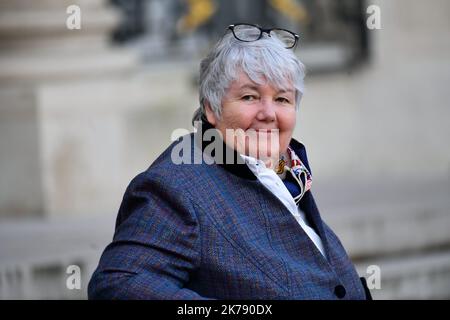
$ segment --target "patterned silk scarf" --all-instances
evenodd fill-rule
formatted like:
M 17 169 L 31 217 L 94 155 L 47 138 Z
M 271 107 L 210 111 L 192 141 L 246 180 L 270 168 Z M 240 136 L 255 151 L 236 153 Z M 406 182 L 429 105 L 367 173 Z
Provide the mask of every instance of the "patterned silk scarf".
M 289 191 L 298 207 L 300 201 L 306 192 L 311 189 L 312 181 L 312 177 L 306 166 L 302 163 L 300 159 L 290 147 L 288 147 L 287 151 L 290 158 L 290 162 L 286 157 L 287 156 L 282 155 L 277 167 L 275 171 L 280 177 Z

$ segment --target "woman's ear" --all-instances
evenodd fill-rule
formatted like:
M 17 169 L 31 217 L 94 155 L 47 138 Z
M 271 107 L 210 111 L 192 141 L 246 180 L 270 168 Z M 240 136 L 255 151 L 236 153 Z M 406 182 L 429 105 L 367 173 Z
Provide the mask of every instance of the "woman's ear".
M 211 125 L 216 126 L 217 122 L 217 119 L 215 113 L 213 112 L 209 102 L 208 101 L 204 101 L 204 105 L 206 114 L 206 117 L 208 121 Z

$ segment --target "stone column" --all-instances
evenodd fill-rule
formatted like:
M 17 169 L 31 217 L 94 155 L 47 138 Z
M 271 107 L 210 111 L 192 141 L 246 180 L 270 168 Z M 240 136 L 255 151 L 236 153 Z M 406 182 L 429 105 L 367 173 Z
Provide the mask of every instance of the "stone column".
M 123 174 L 124 136 L 123 111 L 148 105 L 148 93 L 143 89 L 145 85 L 134 80 L 138 60 L 134 53 L 114 47 L 109 42 L 111 30 L 121 18 L 105 0 L 2 0 L 0 6 L 0 217 L 49 216 L 87 213 L 116 213 L 124 188 Z M 81 10 L 81 29 L 68 30 L 66 20 L 70 15 L 65 11 L 69 5 L 78 5 Z

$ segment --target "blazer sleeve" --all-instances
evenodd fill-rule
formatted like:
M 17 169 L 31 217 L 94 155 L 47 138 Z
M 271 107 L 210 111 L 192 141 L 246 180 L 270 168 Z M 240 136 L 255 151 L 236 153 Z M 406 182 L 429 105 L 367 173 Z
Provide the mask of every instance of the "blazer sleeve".
M 103 253 L 98 266 L 91 279 L 88 288 L 88 299 L 201 299 L 205 298 L 195 292 L 183 287 L 189 280 L 189 275 L 198 265 L 201 257 L 199 226 L 192 203 L 186 192 L 181 192 L 165 181 L 164 177 L 144 172 L 133 179 L 126 191 L 118 214 L 115 233 L 112 243 L 108 245 Z

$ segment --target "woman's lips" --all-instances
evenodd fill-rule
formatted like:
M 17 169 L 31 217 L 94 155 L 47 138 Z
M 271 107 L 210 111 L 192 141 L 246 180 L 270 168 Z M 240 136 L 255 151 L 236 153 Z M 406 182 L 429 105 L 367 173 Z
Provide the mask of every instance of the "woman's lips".
M 268 129 L 260 129 L 262 128 L 258 129 L 250 128 L 246 130 L 249 131 L 264 132 L 273 132 L 278 131 L 280 130 L 276 128 Z

